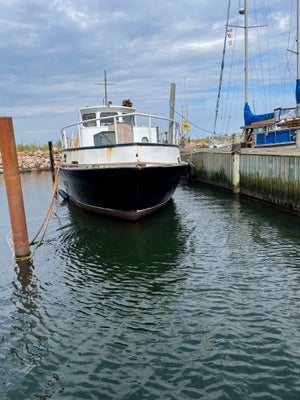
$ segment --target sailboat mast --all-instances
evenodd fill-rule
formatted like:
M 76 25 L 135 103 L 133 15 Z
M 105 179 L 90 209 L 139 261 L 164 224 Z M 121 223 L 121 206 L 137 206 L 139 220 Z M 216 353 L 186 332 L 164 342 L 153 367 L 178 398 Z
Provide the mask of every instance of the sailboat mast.
M 297 0 L 297 22 L 296 26 L 297 32 L 297 68 L 296 87 L 296 93 L 297 115 L 299 115 L 300 99 L 300 0 Z
M 244 92 L 245 100 L 245 104 L 248 103 L 248 91 L 249 93 L 248 84 L 248 63 L 249 65 L 248 56 L 249 53 L 248 48 L 248 33 L 249 29 L 248 20 L 248 0 L 244 0 L 244 8 L 239 10 L 239 14 L 244 15 L 244 47 L 245 55 L 244 53 L 245 63 L 244 67 L 245 79 L 245 94 Z
M 245 103 L 248 103 L 248 33 L 249 29 L 248 24 L 248 0 L 245 0 Z
M 300 79 L 300 0 L 297 0 L 297 80 Z

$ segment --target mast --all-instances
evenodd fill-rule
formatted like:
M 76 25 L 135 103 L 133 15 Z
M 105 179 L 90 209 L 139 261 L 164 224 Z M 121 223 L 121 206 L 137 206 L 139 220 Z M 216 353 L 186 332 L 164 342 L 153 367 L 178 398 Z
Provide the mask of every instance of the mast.
M 248 46 L 248 33 L 249 29 L 248 20 L 248 0 L 244 0 L 244 9 L 239 10 L 239 14 L 244 15 L 244 27 L 245 33 L 244 38 L 245 44 L 244 42 L 245 52 L 245 64 L 244 68 L 245 76 L 245 104 L 248 103 L 248 95 L 249 91 L 248 86 L 248 66 L 249 62 L 248 59 L 249 55 Z
M 108 106 L 108 101 L 107 90 L 107 86 L 110 85 L 116 85 L 113 83 L 107 83 L 106 69 L 105 71 L 104 69 L 104 83 L 100 82 L 101 83 L 95 83 L 95 85 L 104 85 L 104 105 L 107 106 Z
M 248 29 L 249 31 L 248 22 L 248 0 L 245 0 L 244 7 L 245 5 L 245 104 L 248 103 L 248 91 L 249 93 L 248 86 L 248 42 Z
M 106 107 L 108 103 L 107 94 L 107 81 L 106 70 L 104 70 L 104 80 L 105 96 L 105 105 Z
M 296 100 L 298 111 L 299 114 L 300 96 L 300 0 L 297 0 L 297 26 L 296 24 L 297 30 L 297 71 L 296 90 Z

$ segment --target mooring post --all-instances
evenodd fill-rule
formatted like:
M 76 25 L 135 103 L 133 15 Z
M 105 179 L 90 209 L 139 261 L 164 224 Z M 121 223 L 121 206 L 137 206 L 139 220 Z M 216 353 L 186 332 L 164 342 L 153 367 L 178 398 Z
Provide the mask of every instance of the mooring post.
M 53 184 L 55 181 L 55 170 L 54 163 L 53 150 L 53 146 L 52 141 L 48 141 L 48 146 L 50 161 L 50 168 L 52 176 Z
M 175 106 L 175 97 L 176 87 L 175 83 L 171 83 L 170 92 L 170 102 L 169 115 L 169 119 L 173 121 L 174 120 Z M 174 139 L 174 122 L 170 122 L 169 125 L 169 129 L 167 141 L 171 144 L 175 144 Z
M 300 131 L 298 128 L 296 131 L 296 148 L 299 149 L 300 147 Z
M 20 261 L 32 258 L 32 256 L 29 245 L 23 198 L 20 178 L 14 133 L 12 119 L 11 117 L 0 117 L 0 149 L 2 156 L 3 169 L 8 201 L 15 254 L 15 260 Z

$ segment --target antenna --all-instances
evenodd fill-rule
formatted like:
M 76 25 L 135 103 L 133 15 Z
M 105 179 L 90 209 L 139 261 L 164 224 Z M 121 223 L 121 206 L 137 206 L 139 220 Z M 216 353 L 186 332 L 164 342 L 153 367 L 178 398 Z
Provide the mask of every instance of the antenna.
M 110 85 L 117 85 L 113 83 L 107 83 L 106 70 L 104 70 L 104 82 L 96 83 L 94 84 L 97 85 L 104 85 L 105 91 L 105 97 L 104 102 L 105 104 L 103 105 L 107 106 L 108 105 L 107 90 L 107 86 Z

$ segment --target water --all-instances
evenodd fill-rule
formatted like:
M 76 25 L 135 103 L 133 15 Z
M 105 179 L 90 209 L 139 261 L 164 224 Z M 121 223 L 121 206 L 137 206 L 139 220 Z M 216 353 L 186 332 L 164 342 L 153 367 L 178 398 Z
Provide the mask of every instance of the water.
M 4 400 L 19 399 L 114 399 L 122 400 L 159 399 L 231 399 L 300 399 L 300 219 L 244 198 L 238 199 L 229 194 L 205 187 L 183 185 L 178 188 L 172 202 L 157 213 L 139 222 L 126 222 L 94 215 L 64 204 L 51 219 L 44 244 L 37 250 L 31 262 L 18 265 L 13 261 L 7 239 L 10 228 L 3 180 L 0 176 L 0 398 Z M 52 190 L 51 175 L 46 173 L 39 175 L 31 174 L 22 176 L 24 197 L 30 239 L 37 232 L 48 209 Z

